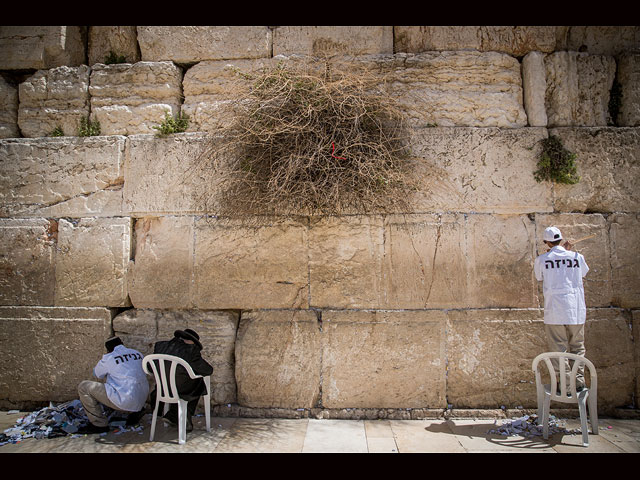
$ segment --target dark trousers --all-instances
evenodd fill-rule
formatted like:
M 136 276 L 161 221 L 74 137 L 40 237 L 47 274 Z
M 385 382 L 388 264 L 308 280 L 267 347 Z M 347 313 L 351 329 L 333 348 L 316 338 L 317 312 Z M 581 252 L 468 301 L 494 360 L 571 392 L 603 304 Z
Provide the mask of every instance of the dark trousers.
M 169 409 L 166 415 L 162 415 L 176 422 L 178 417 L 178 404 L 172 403 L 174 404 L 169 404 Z M 187 406 L 187 419 L 190 420 L 194 414 L 199 401 L 200 397 L 193 400 L 189 400 Z M 154 388 L 150 394 L 150 404 L 152 409 L 156 408 L 155 407 L 156 399 L 156 388 Z M 161 416 L 164 410 L 160 410 Z

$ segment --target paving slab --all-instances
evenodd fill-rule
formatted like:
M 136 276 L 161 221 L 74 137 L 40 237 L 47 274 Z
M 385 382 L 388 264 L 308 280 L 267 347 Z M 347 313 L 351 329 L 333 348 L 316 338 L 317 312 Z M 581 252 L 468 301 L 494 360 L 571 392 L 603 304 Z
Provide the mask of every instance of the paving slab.
M 368 452 L 364 421 L 360 420 L 342 420 L 330 419 L 326 420 L 314 419 L 309 419 L 302 453 L 366 453 Z
M 457 453 L 465 453 L 465 450 L 457 437 L 453 434 L 450 424 L 444 420 L 391 420 L 390 424 L 394 434 L 398 448 L 400 453 L 436 453 L 440 452 Z
M 228 434 L 215 448 L 215 453 L 300 453 L 303 449 L 307 427 L 307 420 L 285 419 L 255 419 L 239 418 L 234 423 Z

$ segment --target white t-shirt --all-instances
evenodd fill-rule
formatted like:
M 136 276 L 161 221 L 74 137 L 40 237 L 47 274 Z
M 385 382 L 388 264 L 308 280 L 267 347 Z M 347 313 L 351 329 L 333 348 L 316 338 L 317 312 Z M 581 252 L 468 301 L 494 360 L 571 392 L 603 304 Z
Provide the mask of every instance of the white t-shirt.
M 544 307 L 544 324 L 568 324 L 572 325 L 585 323 L 586 317 L 586 309 L 584 295 L 583 277 L 587 274 L 589 268 L 582 254 L 567 250 L 560 246 L 555 246 L 548 252 L 539 256 L 535 259 L 534 268 L 535 275 L 538 281 L 543 281 Z
M 121 410 L 133 412 L 139 411 L 144 405 L 149 392 L 149 386 L 146 375 L 143 370 L 142 365 L 143 356 L 138 351 L 128 348 L 123 345 L 117 345 L 113 352 L 105 354 L 94 368 L 94 375 L 101 380 L 106 376 L 105 387 L 109 400 Z

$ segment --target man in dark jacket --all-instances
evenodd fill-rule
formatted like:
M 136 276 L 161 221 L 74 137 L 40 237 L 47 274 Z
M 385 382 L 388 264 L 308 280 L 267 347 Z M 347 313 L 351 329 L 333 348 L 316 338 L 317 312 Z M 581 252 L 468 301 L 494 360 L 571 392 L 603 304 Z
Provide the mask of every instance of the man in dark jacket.
M 213 367 L 201 357 L 202 345 L 196 332 L 190 329 L 174 331 L 174 338 L 168 341 L 158 341 L 154 347 L 154 353 L 172 355 L 186 360 L 192 368 L 195 374 L 205 376 L 212 375 Z M 191 379 L 183 367 L 178 366 L 176 372 L 176 386 L 181 398 L 188 401 L 187 414 L 187 432 L 193 431 L 192 418 L 201 395 L 206 394 L 206 387 L 203 378 Z M 171 404 L 169 409 L 163 418 L 173 425 L 178 425 L 178 404 Z M 155 406 L 156 388 L 150 394 L 150 404 Z

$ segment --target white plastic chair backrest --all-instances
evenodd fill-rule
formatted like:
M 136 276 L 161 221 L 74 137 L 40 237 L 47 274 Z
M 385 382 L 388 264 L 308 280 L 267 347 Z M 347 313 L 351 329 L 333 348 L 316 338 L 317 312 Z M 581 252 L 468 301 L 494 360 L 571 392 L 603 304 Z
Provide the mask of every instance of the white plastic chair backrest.
M 589 389 L 594 396 L 597 391 L 597 375 L 595 367 L 591 361 L 582 356 L 566 352 L 546 352 L 538 355 L 533 361 L 532 368 L 535 374 L 537 389 L 542 387 L 540 371 L 538 365 L 542 360 L 546 364 L 550 377 L 550 391 L 552 398 L 562 398 L 565 400 L 575 400 L 577 403 L 576 382 L 576 377 L 577 371 L 581 364 L 586 365 L 589 370 L 590 380 L 590 384 Z M 570 375 L 570 385 L 566 386 L 567 372 L 565 359 L 574 360 Z M 559 370 L 560 395 L 555 394 L 558 390 L 558 381 L 555 370 L 552 363 L 551 359 L 557 359 Z M 573 397 L 567 395 L 571 393 Z
M 176 371 L 178 365 L 184 367 L 191 379 L 202 378 L 202 375 L 196 375 L 190 365 L 182 358 L 175 356 L 163 354 L 152 354 L 143 357 L 143 365 L 144 371 L 148 374 L 153 374 L 155 378 L 157 386 L 156 391 L 157 397 L 160 401 L 170 403 L 177 403 L 179 399 L 178 392 L 175 381 Z M 166 366 L 168 361 L 170 366 L 167 376 Z M 152 371 L 149 371 L 149 366 Z

